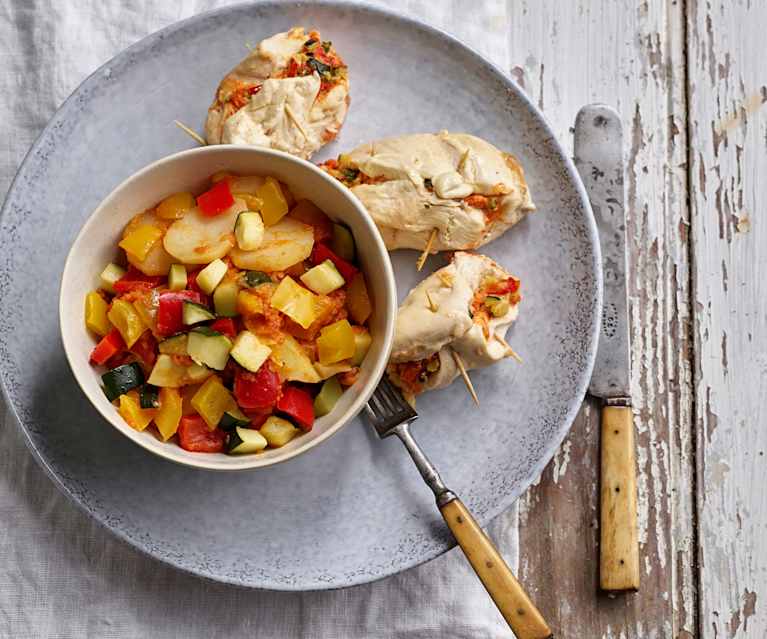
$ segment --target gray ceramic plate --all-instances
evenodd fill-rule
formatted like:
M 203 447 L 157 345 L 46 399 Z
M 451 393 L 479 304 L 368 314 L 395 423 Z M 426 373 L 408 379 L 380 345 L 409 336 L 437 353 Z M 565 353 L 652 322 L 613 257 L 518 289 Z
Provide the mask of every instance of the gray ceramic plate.
M 154 34 L 123 52 L 87 79 L 57 112 L 24 161 L 5 203 L 0 236 L 0 358 L 3 386 L 31 448 L 58 486 L 86 511 L 115 534 L 150 555 L 182 569 L 223 582 L 279 590 L 306 590 L 348 586 L 387 576 L 437 556 L 453 545 L 425 487 L 397 440 L 379 441 L 360 420 L 309 454 L 273 468 L 234 475 L 192 470 L 152 456 L 120 435 L 97 414 L 77 386 L 66 363 L 59 336 L 57 312 L 59 276 L 69 247 L 87 216 L 115 185 L 144 165 L 192 144 L 171 122 L 176 118 L 199 127 L 219 79 L 246 51 L 244 44 L 296 25 L 315 26 L 336 45 L 351 67 L 352 107 L 341 136 L 321 157 L 331 156 L 367 140 L 391 134 L 440 130 L 465 131 L 488 138 L 521 158 L 539 211 L 485 250 L 523 280 L 524 301 L 519 321 L 508 338 L 525 359 L 523 367 L 511 361 L 473 375 L 483 405 L 475 409 L 461 384 L 420 399 L 416 434 L 447 480 L 484 523 L 507 507 L 539 474 L 564 437 L 584 395 L 595 351 L 601 296 L 596 234 L 580 180 L 539 113 L 502 72 L 450 37 L 418 23 L 373 9 L 326 3 L 265 3 L 237 6 L 201 15 Z M 415 279 L 413 252 L 394 255 L 401 298 Z

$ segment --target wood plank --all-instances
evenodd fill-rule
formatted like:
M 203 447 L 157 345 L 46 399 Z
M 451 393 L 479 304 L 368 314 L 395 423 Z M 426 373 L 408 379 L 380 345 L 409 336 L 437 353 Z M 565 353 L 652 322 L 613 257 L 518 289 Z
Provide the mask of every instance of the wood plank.
M 637 430 L 642 587 L 640 593 L 612 599 L 598 593 L 598 411 L 591 401 L 584 406 L 569 436 L 539 482 L 520 500 L 521 576 L 559 637 L 617 637 L 643 639 L 693 636 L 696 624 L 694 598 L 691 447 L 691 400 L 688 217 L 686 205 L 686 124 L 684 82 L 683 13 L 681 4 L 672 0 L 636 3 L 629 0 L 561 3 L 556 0 L 521 2 L 509 0 L 511 73 L 544 111 L 559 138 L 572 147 L 571 128 L 578 109 L 585 103 L 601 101 L 617 108 L 623 117 L 627 140 L 630 271 L 634 421 Z
M 697 433 L 701 637 L 767 637 L 767 560 L 767 491 L 764 486 L 767 451 L 764 398 L 767 393 L 767 297 L 762 293 L 766 261 L 767 229 L 760 217 L 765 195 L 764 178 L 767 173 L 767 121 L 764 104 L 767 99 L 767 69 L 763 60 L 767 3 L 690 0 L 688 17 L 691 162 L 690 167 L 694 248 L 696 429 Z

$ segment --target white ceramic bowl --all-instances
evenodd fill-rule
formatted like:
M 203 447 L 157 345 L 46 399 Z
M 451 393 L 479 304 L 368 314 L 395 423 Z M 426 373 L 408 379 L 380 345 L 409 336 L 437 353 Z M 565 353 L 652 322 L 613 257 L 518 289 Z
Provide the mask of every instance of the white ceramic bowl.
M 216 470 L 240 470 L 264 467 L 286 460 L 307 451 L 341 430 L 363 407 L 384 371 L 391 347 L 397 306 L 394 276 L 387 251 L 372 220 L 352 193 L 311 163 L 278 151 L 241 146 L 221 145 L 203 147 L 174 154 L 149 165 L 124 181 L 98 206 L 79 233 L 66 260 L 60 291 L 60 327 L 67 358 L 79 385 L 102 416 L 124 435 L 149 451 L 169 460 L 194 467 Z M 201 192 L 206 186 L 210 175 L 222 169 L 241 174 L 272 175 L 288 185 L 296 196 L 309 198 L 332 218 L 342 222 L 351 229 L 357 245 L 359 261 L 366 277 L 374 309 L 369 324 L 373 340 L 356 384 L 343 394 L 332 412 L 316 421 L 312 431 L 301 435 L 283 447 L 254 455 L 232 456 L 221 453 L 198 453 L 185 451 L 175 441 L 163 442 L 149 429 L 140 433 L 129 426 L 103 394 L 99 370 L 89 364 L 89 355 L 97 341 L 84 326 L 83 307 L 86 293 L 97 288 L 99 275 L 106 264 L 115 258 L 122 229 L 133 215 L 155 204 L 169 194 L 180 191 Z M 93 429 L 107 426 L 94 422 Z

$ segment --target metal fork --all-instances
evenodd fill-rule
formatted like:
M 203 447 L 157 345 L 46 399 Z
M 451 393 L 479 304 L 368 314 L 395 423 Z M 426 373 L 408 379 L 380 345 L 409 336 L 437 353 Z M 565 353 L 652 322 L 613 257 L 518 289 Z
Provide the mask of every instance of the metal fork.
M 410 424 L 418 418 L 416 411 L 405 401 L 400 392 L 385 376 L 379 384 L 365 408 L 367 416 L 380 438 L 396 435 L 404 444 L 425 482 L 431 489 L 444 519 L 467 558 L 501 613 L 518 639 L 550 639 L 553 634 L 540 613 L 525 592 L 494 545 L 461 501 L 444 483 L 436 469 L 430 462 L 410 432 Z

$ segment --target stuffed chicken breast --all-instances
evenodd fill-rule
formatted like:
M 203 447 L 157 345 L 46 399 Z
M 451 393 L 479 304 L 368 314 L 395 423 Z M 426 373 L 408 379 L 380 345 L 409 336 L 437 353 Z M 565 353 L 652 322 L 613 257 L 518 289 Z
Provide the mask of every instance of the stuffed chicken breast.
M 475 136 L 442 132 L 438 134 L 419 134 L 389 138 L 365 144 L 322 165 L 325 170 L 351 188 L 370 213 L 382 234 L 388 249 L 408 248 L 424 250 L 434 229 L 436 234 L 431 244 L 431 251 L 475 249 L 498 237 L 535 208 L 530 196 L 521 165 L 512 155 Z
M 277 34 L 259 43 L 246 58 L 224 77 L 217 90 L 215 98 L 208 111 L 205 132 L 208 144 L 230 143 L 263 146 L 285 151 L 306 159 L 337 135 L 345 119 L 349 101 L 347 67 L 329 41 L 322 41 L 319 32 L 306 33 L 303 28 L 294 28 L 287 32 Z
M 410 398 L 422 392 L 447 386 L 460 374 L 452 351 L 462 359 L 467 370 L 485 367 L 514 354 L 503 339 L 506 331 L 516 318 L 521 297 L 519 290 L 520 282 L 487 256 L 457 251 L 451 263 L 426 278 L 409 293 L 398 311 L 394 341 L 388 372 L 390 379 Z

